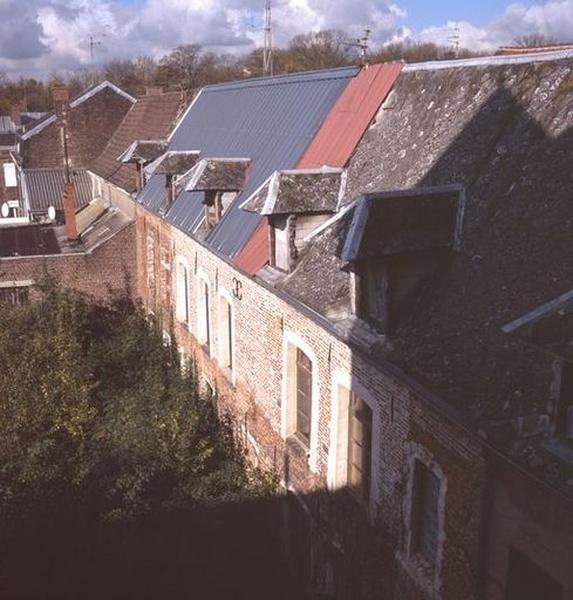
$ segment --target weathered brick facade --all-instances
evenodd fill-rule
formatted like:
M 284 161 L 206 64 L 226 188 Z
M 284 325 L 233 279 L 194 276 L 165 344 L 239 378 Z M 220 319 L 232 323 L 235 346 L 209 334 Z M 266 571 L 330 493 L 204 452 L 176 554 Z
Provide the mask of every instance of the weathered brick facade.
M 137 230 L 138 258 L 138 292 L 148 309 L 163 317 L 166 330 L 172 321 L 177 342 L 186 353 L 194 356 L 200 371 L 217 390 L 219 407 L 232 413 L 253 461 L 276 470 L 285 487 L 308 499 L 305 507 L 310 511 L 313 534 L 313 587 L 327 589 L 330 550 L 341 554 L 342 570 L 348 571 L 345 585 L 355 591 L 346 597 L 378 597 L 385 588 L 384 597 L 406 599 L 437 597 L 456 599 L 477 597 L 483 491 L 485 474 L 480 446 L 396 376 L 375 365 L 344 343 L 317 317 L 244 274 L 193 239 L 142 209 L 138 209 Z M 332 439 L 332 408 L 336 400 L 336 381 L 347 379 L 352 387 L 375 401 L 374 447 L 375 488 L 371 511 L 376 523 L 375 529 L 359 527 L 361 512 L 353 500 L 326 493 L 329 486 L 329 467 L 334 459 Z M 441 563 L 435 575 L 425 575 L 421 566 L 412 561 L 405 550 L 409 526 L 407 491 L 413 457 L 420 447 L 441 467 L 446 488 Z M 316 437 L 309 454 L 291 437 L 285 439 L 283 422 L 285 339 L 300 340 L 312 355 L 317 378 L 319 416 Z M 219 367 L 218 298 L 223 294 L 232 298 L 234 345 L 234 368 L 231 376 Z M 182 259 L 189 268 L 190 319 L 186 325 L 173 318 L 177 262 Z M 199 315 L 198 278 L 206 279 L 210 287 L 211 352 L 207 351 L 196 339 Z M 333 503 L 347 505 L 345 516 L 337 519 Z M 363 564 L 348 568 L 359 556 Z M 369 532 L 356 541 L 358 530 Z M 375 533 L 385 532 L 381 543 Z M 355 519 L 356 527 L 346 526 Z
M 61 286 L 75 289 L 101 299 L 109 297 L 110 292 L 122 293 L 132 286 L 135 279 L 136 267 L 135 238 L 135 223 L 130 223 L 111 238 L 89 252 L 83 252 L 42 256 L 22 256 L 0 258 L 0 284 L 9 285 L 10 281 L 17 285 L 25 282 L 34 283 L 42 281 L 47 275 L 54 278 Z

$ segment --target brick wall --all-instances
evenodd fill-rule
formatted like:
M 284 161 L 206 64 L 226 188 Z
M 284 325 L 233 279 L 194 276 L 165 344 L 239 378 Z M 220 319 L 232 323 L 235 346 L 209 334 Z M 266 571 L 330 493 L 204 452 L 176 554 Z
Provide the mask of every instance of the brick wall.
M 332 438 L 331 420 L 336 376 L 341 373 L 375 402 L 377 421 L 374 425 L 373 463 L 377 468 L 373 510 L 379 530 L 386 533 L 386 543 L 368 542 L 368 548 L 377 548 L 379 564 L 391 562 L 383 574 L 375 566 L 359 578 L 361 589 L 379 590 L 362 597 L 379 597 L 381 584 L 394 591 L 386 596 L 403 600 L 434 597 L 436 593 L 453 600 L 475 597 L 478 577 L 480 534 L 484 480 L 484 468 L 479 445 L 419 398 L 402 382 L 377 368 L 312 319 L 181 232 L 139 208 L 137 223 L 138 251 L 138 291 L 147 306 L 164 318 L 165 328 L 171 321 L 171 303 L 175 296 L 175 261 L 182 255 L 190 269 L 190 319 L 188 327 L 174 320 L 174 330 L 178 342 L 188 354 L 195 356 L 200 370 L 218 390 L 220 407 L 234 413 L 238 431 L 247 444 L 250 456 L 255 462 L 276 469 L 283 482 L 302 496 L 326 494 Z M 447 483 L 442 562 L 438 578 L 428 581 L 409 560 L 404 551 L 409 521 L 404 500 L 411 463 L 409 453 L 412 446 L 423 446 L 440 466 Z M 282 422 L 284 339 L 292 334 L 313 351 L 318 382 L 319 412 L 314 461 L 297 444 L 283 438 Z M 233 381 L 218 366 L 217 298 L 224 289 L 233 299 L 235 346 Z M 211 291 L 211 356 L 196 341 L 198 314 L 197 281 L 200 274 L 209 279 Z M 353 535 L 359 530 L 342 527 L 341 551 L 347 562 L 357 555 Z M 149 280 L 146 265 L 149 259 L 148 237 L 154 240 L 155 291 L 148 289 Z M 321 521 L 319 502 L 309 508 L 315 524 Z M 314 582 L 321 581 L 321 559 L 314 563 Z M 166 255 L 173 265 L 167 276 L 162 273 Z M 328 554 L 315 547 L 315 556 Z
M 106 87 L 69 111 L 69 142 L 68 149 L 72 167 L 86 167 L 98 157 L 132 105 L 129 100 Z M 64 157 L 61 131 L 56 122 L 53 122 L 23 142 L 21 148 L 25 168 L 55 168 L 63 166 Z
M 132 285 L 135 279 L 136 265 L 135 238 L 135 224 L 131 223 L 111 239 L 94 249 L 92 253 L 65 254 L 48 256 L 16 257 L 0 258 L 0 283 L 30 281 L 41 281 L 46 274 L 55 278 L 61 286 L 73 288 L 104 300 L 111 292 L 123 292 L 126 288 L 126 283 Z

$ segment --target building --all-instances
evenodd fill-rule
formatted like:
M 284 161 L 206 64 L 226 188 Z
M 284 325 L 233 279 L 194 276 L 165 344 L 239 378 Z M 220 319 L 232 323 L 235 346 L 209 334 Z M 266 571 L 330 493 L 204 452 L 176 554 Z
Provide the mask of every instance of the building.
M 573 596 L 573 486 L 569 248 L 571 224 L 569 155 L 573 116 L 573 52 L 569 51 L 417 64 L 346 68 L 221 84 L 202 89 L 168 135 L 176 110 L 166 110 L 163 131 L 149 131 L 148 120 L 128 125 L 136 104 L 91 172 L 112 207 L 128 205 L 130 238 L 113 237 L 127 252 L 135 281 L 134 292 L 177 341 L 183 360 L 195 359 L 205 388 L 215 393 L 219 410 L 230 413 L 251 462 L 276 471 L 285 492 L 285 547 L 290 549 L 292 597 L 421 599 L 570 600 Z

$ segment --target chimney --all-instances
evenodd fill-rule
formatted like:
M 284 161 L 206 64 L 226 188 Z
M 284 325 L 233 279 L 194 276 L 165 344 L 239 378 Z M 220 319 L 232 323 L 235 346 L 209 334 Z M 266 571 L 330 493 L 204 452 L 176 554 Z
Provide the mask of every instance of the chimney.
M 75 184 L 72 182 L 66 182 L 64 189 L 64 197 L 63 202 L 64 208 L 65 230 L 66 237 L 70 241 L 75 241 L 79 238 L 77 229 L 76 218 L 75 189 Z
M 147 96 L 154 95 L 159 95 L 163 94 L 164 91 L 162 86 L 146 86 L 146 94 Z
M 59 120 L 64 116 L 64 112 L 69 102 L 69 89 L 64 86 L 54 86 L 52 89 L 52 98 L 57 116 Z
M 11 119 L 17 129 L 18 129 L 22 126 L 21 109 L 21 105 L 22 104 L 18 103 L 12 106 L 11 111 Z

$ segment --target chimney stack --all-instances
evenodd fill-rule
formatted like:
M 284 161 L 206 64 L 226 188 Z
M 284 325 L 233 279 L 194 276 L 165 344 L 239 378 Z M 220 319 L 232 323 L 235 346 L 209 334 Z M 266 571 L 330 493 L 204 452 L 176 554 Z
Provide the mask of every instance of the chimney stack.
M 12 106 L 11 111 L 11 119 L 17 129 L 21 127 L 22 123 L 21 114 L 21 103 L 17 103 Z
M 162 86 L 146 86 L 146 94 L 147 96 L 154 95 L 159 95 L 163 94 L 164 91 Z
M 52 98 L 57 116 L 59 120 L 64 116 L 64 112 L 69 102 L 69 89 L 64 86 L 54 86 L 52 89 Z
M 76 216 L 75 189 L 75 185 L 72 181 L 65 183 L 64 192 L 64 197 L 63 204 L 64 208 L 65 230 L 66 237 L 70 241 L 75 241 L 79 238 L 77 229 Z

